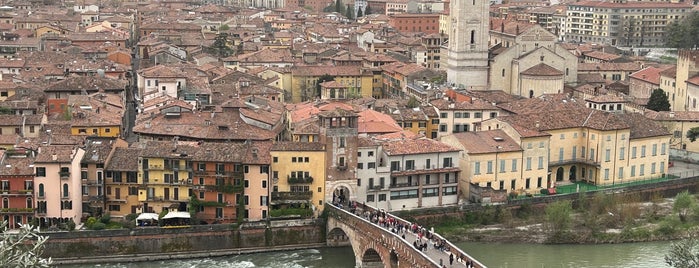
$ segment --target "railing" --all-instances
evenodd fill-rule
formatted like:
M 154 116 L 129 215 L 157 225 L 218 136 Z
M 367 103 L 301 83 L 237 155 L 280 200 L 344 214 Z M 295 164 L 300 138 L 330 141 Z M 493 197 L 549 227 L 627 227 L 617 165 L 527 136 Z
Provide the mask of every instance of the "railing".
M 313 192 L 312 191 L 309 191 L 305 192 L 272 192 L 272 201 L 281 200 L 310 200 L 312 197 Z
M 419 186 L 419 182 L 417 181 L 413 181 L 415 182 L 410 182 L 400 183 L 390 184 L 390 187 L 393 188 L 410 187 L 415 187 Z
M 384 188 L 380 185 L 368 185 L 367 188 L 367 190 L 372 191 L 378 191 Z
M 288 182 L 290 184 L 309 184 L 313 182 L 313 178 L 311 176 L 305 177 L 297 177 L 287 176 Z
M 70 172 L 68 171 L 60 171 L 59 174 L 60 178 L 63 179 L 69 179 L 70 175 Z
M 404 239 L 397 234 L 392 232 L 377 224 L 361 216 L 363 212 L 377 213 L 380 210 L 364 204 L 355 203 L 356 208 L 355 213 L 359 214 L 357 216 L 349 211 L 345 210 L 334 205 L 330 202 L 326 202 L 326 209 L 330 209 L 340 211 L 359 219 L 364 222 L 373 226 L 373 227 L 381 230 L 389 235 L 393 236 L 412 248 L 413 246 L 409 241 Z M 472 262 L 472 267 L 476 267 L 485 268 L 486 266 L 481 263 L 447 240 L 433 231 L 432 235 L 439 239 L 443 240 L 450 247 L 450 252 L 464 257 L 464 261 L 469 260 Z M 411 226 L 413 223 L 385 212 L 386 216 L 394 218 L 396 222 L 403 223 L 404 226 Z M 437 267 L 443 267 L 438 264 L 438 261 L 431 258 L 425 253 L 421 251 L 417 251 L 422 257 L 429 260 Z M 444 255 L 447 260 L 449 255 Z
M 29 196 L 33 194 L 33 190 L 0 190 L 0 195 L 2 195 L 7 196 L 5 195 L 16 196 L 29 195 Z
M 241 171 L 225 171 L 207 170 L 195 170 L 193 173 L 196 175 L 219 176 L 243 176 L 243 172 Z
M 34 212 L 34 208 L 2 208 L 1 210 L 0 208 L 0 213 L 32 213 Z

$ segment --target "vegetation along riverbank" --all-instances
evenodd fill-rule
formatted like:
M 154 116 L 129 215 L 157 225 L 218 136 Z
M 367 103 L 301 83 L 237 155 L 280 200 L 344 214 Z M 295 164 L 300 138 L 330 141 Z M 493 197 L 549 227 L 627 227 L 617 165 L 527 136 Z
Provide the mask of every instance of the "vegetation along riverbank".
M 541 204 L 525 204 L 518 206 L 486 206 L 478 210 L 453 213 L 445 213 L 437 216 L 423 217 L 418 213 L 403 213 L 402 217 L 417 221 L 424 226 L 429 226 L 451 241 L 523 242 L 528 243 L 617 243 L 668 240 L 683 238 L 696 232 L 699 226 L 699 209 L 696 196 L 685 191 L 671 198 L 666 198 L 659 194 L 654 194 L 642 196 L 636 193 L 624 194 L 607 194 L 600 192 L 593 195 L 579 194 L 577 198 Z

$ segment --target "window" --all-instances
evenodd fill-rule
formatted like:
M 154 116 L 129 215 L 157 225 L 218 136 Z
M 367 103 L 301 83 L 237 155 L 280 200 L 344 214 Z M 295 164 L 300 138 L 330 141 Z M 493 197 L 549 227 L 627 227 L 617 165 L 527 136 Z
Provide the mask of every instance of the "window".
M 376 167 L 376 163 L 374 162 L 371 162 L 367 163 L 367 168 L 370 169 L 375 169 Z
M 543 181 L 542 177 L 538 177 L 537 180 L 537 188 L 541 188 L 542 186 L 542 179 Z
M 440 124 L 439 129 L 440 132 L 447 132 L 447 125 L 445 124 Z
M 653 144 L 652 147 L 652 153 L 651 151 L 652 156 L 656 156 L 657 154 L 657 144 Z
M 457 193 L 457 187 L 455 186 L 452 186 L 448 187 L 443 187 L 443 191 L 442 194 L 443 196 L 450 195 L 456 195 Z
M 36 167 L 36 177 L 46 177 L 46 168 L 44 167 Z
M 604 180 L 609 180 L 609 169 L 605 169 L 604 172 Z
M 474 118 L 482 118 L 482 113 L 480 112 L 475 112 L 474 114 Z
M 414 160 L 406 160 L 405 163 L 405 169 L 408 170 L 414 170 L 415 168 L 415 164 Z
M 274 163 L 278 163 L 278 157 L 274 156 L 276 157 L 273 157 L 273 161 Z
M 444 112 L 443 112 L 441 113 L 440 114 L 440 118 L 447 118 L 448 116 L 448 114 Z
M 64 197 L 68 197 L 69 195 L 69 188 L 67 183 L 64 183 L 63 186 L 63 191 L 62 196 Z
M 480 175 L 480 162 L 475 162 L 474 165 L 474 175 Z
M 661 155 L 665 155 L 666 154 L 667 144 L 663 143 L 661 145 Z
M 631 159 L 635 159 L 636 157 L 637 149 L 638 148 L 634 146 L 633 148 L 632 146 L 631 153 Z
M 636 167 L 634 164 L 632 167 L 631 165 L 630 177 L 635 177 L 636 175 Z
M 363 163 L 357 163 L 357 169 L 363 169 Z
M 651 169 L 650 173 L 653 174 L 657 173 L 656 172 L 656 163 L 651 163 Z
M 625 147 L 621 147 L 620 150 L 619 156 L 619 160 L 624 160 L 625 156 Z
M 609 162 L 610 160 L 610 155 L 611 151 L 610 149 L 606 149 L 605 152 L 605 162 Z
M 493 172 L 493 161 L 488 161 L 487 164 L 487 172 L 485 173 L 489 174 L 492 174 Z
M 452 158 L 448 157 L 444 158 L 443 159 L 443 168 L 453 167 Z
M 503 159 L 500 160 L 499 171 L 500 173 L 504 173 L 506 171 L 505 167 L 506 161 Z
M 641 148 L 641 158 L 645 157 L 646 155 L 646 147 L 644 144 Z
M 531 157 L 527 157 L 526 162 L 526 170 L 531 170 L 531 159 L 532 161 Z
M 398 161 L 391 161 L 391 171 L 400 171 L 400 162 Z
M 645 164 L 641 164 L 639 168 L 639 176 L 644 176 L 645 170 Z
M 539 156 L 538 159 L 538 169 L 540 170 L 544 168 L 544 158 L 543 156 Z
M 344 148 L 345 146 L 345 137 L 340 137 L 339 140 L 339 146 L 340 148 Z
M 623 167 L 619 167 L 618 170 L 618 179 L 623 179 L 623 174 L 624 172 Z
M 374 199 L 375 195 L 373 194 L 369 194 L 368 196 L 367 194 L 366 201 L 369 202 L 374 202 Z
M 386 194 L 379 194 L 378 200 L 379 202 L 382 201 L 386 201 Z

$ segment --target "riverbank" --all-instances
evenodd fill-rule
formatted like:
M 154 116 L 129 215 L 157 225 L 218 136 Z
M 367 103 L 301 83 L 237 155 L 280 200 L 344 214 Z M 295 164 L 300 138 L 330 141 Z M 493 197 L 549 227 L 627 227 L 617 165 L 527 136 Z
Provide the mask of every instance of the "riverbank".
M 184 252 L 129 254 L 105 256 L 92 256 L 65 258 L 53 258 L 53 265 L 60 265 L 89 264 L 108 263 L 139 262 L 184 259 L 192 259 L 214 257 L 219 257 L 236 255 L 295 250 L 308 249 L 312 249 L 326 247 L 326 243 L 311 243 L 309 244 L 300 244 L 283 246 L 263 247 L 228 249 Z
M 699 226 L 699 208 L 683 222 L 673 209 L 675 199 L 655 197 L 648 201 L 640 201 L 638 195 L 608 196 L 599 195 L 592 198 L 572 201 L 568 217 L 563 221 L 563 229 L 557 228 L 555 220 L 547 215 L 547 205 L 513 207 L 489 207 L 479 212 L 465 212 L 461 214 L 444 215 L 438 218 L 420 221 L 423 225 L 434 226 L 435 230 L 451 241 L 456 242 L 522 243 L 537 244 L 595 244 L 664 241 L 679 239 L 687 236 Z

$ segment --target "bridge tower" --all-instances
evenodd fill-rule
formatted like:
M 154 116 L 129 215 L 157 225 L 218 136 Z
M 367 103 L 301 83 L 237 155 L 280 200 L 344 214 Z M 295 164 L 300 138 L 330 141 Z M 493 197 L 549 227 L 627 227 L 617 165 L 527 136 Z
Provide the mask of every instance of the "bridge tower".
M 326 152 L 326 160 L 325 162 L 326 170 L 325 201 L 341 201 L 346 202 L 356 197 L 352 196 L 356 191 L 356 177 L 358 134 L 358 116 L 354 111 L 346 110 L 339 107 L 334 110 L 328 111 L 324 111 L 318 114 L 320 122 L 319 138 L 321 143 L 325 144 Z
M 489 88 L 489 83 L 488 79 L 489 75 L 488 45 L 489 37 L 489 0 L 452 0 L 450 3 L 450 21 L 451 25 L 446 52 L 446 62 L 442 65 L 446 67 L 447 75 L 447 81 L 453 83 L 457 86 L 469 89 L 483 90 Z

